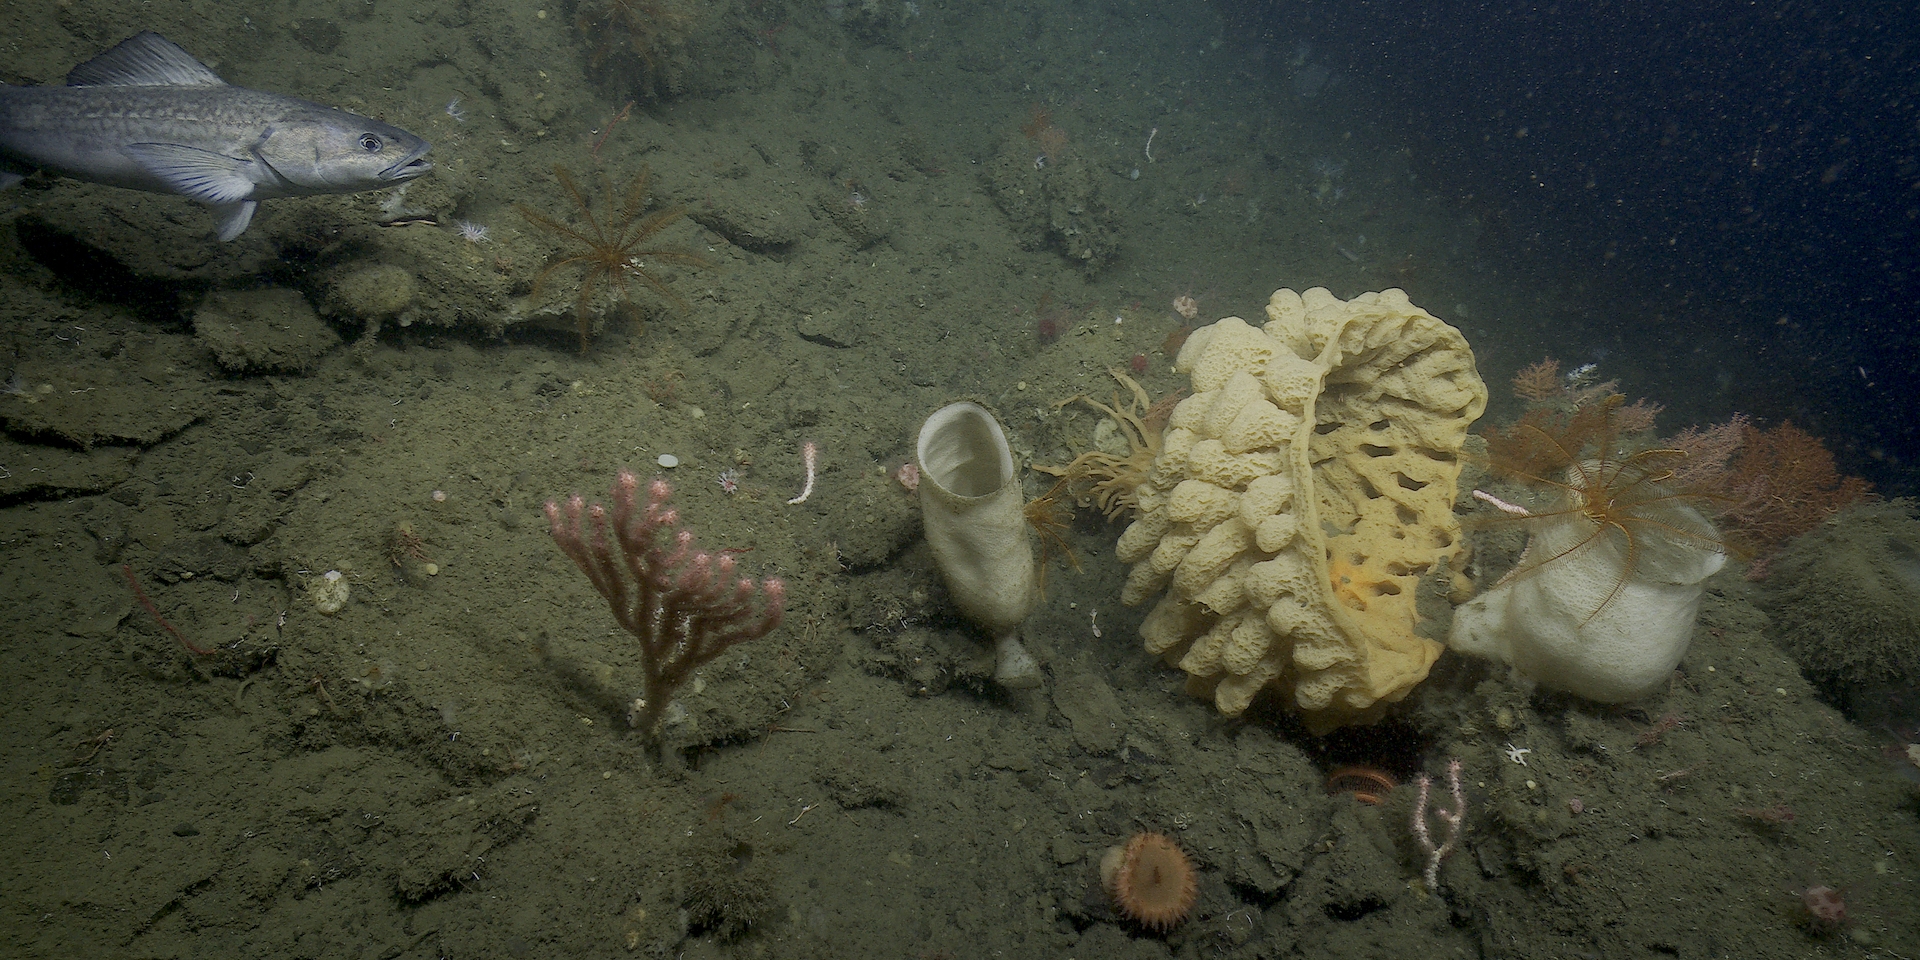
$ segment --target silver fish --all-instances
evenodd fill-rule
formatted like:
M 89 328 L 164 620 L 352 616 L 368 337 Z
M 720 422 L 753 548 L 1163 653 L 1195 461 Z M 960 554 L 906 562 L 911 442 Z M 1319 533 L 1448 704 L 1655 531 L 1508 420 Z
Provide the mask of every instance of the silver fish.
M 421 159 L 431 144 L 412 133 L 378 121 L 297 98 L 231 86 L 175 44 L 150 31 L 138 34 L 73 69 L 65 86 L 0 86 L 0 190 L 14 185 L 35 169 L 96 183 L 153 192 L 180 194 L 210 205 L 218 219 L 218 239 L 229 242 L 247 229 L 259 201 L 277 197 L 358 192 L 396 185 L 430 171 L 431 164 Z

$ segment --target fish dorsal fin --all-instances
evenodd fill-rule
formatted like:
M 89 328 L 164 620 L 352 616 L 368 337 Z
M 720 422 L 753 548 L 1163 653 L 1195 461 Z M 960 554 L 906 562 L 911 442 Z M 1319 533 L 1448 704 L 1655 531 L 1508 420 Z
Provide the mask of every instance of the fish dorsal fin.
M 153 31 L 143 31 L 74 68 L 66 78 L 69 86 L 221 86 L 225 83 L 208 68 L 181 48 Z

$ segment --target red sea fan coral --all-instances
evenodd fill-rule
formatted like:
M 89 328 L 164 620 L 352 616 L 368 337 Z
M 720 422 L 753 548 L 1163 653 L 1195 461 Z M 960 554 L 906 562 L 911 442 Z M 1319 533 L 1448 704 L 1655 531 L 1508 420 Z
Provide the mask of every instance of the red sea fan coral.
M 1868 498 L 1871 488 L 1865 480 L 1839 474 L 1832 455 L 1818 439 L 1787 422 L 1765 430 L 1743 423 L 1741 445 L 1728 468 L 1723 490 L 1728 491 L 1733 505 L 1720 513 L 1723 527 L 1763 555 L 1820 524 L 1842 508 Z
M 1686 458 L 1674 467 L 1673 483 L 1683 488 L 1701 490 L 1722 486 L 1727 482 L 1729 461 L 1741 446 L 1750 423 L 1745 414 L 1736 414 L 1726 422 L 1705 427 L 1689 427 L 1674 436 L 1669 442 L 1669 446 L 1686 454 Z
M 1514 393 L 1522 399 L 1534 403 L 1543 403 L 1563 397 L 1566 391 L 1560 373 L 1558 360 L 1547 358 L 1521 369 L 1513 378 L 1511 383 Z

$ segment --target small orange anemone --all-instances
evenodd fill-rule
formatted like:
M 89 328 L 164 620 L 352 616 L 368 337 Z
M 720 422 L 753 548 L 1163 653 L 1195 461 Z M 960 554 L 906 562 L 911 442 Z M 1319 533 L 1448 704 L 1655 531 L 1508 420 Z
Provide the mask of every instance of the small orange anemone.
M 1126 845 L 1111 847 L 1102 859 L 1101 870 L 1103 883 L 1120 913 L 1150 929 L 1164 932 L 1183 922 L 1197 898 L 1197 880 L 1193 866 L 1181 848 L 1171 839 L 1159 833 L 1145 832 L 1133 836 Z

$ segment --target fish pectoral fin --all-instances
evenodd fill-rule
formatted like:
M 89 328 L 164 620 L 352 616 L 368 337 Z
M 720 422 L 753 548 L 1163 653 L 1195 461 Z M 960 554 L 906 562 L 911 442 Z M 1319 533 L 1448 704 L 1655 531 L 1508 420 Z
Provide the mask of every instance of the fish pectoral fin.
M 172 143 L 134 143 L 122 149 L 150 173 L 164 181 L 169 188 L 185 196 L 211 204 L 230 204 L 247 198 L 254 192 L 255 182 L 246 174 L 251 162 L 197 148 Z
M 257 201 L 245 200 L 240 202 L 216 204 L 212 208 L 218 223 L 217 239 L 222 242 L 228 242 L 238 237 L 247 229 L 257 206 Z

